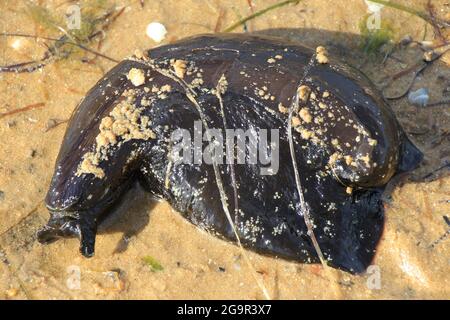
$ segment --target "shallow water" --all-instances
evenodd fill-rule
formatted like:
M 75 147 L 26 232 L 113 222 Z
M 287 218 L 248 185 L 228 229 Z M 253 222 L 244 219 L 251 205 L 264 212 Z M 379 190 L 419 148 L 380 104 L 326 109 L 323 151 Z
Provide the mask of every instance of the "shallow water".
M 0 74 L 0 237 L 0 298 L 14 299 L 83 298 L 142 298 L 157 299 L 264 298 L 238 247 L 213 237 L 197 229 L 182 218 L 164 202 L 155 202 L 139 188 L 133 189 L 111 219 L 106 222 L 97 238 L 96 256 L 89 260 L 78 255 L 78 240 L 63 240 L 46 247 L 35 242 L 35 232 L 49 217 L 43 203 L 66 124 L 47 130 L 52 121 L 65 121 L 87 91 L 114 63 L 98 58 L 91 63 L 83 63 L 78 59 L 69 59 L 53 63 L 34 73 Z M 443 218 L 450 213 L 450 175 L 443 170 L 424 181 L 419 178 L 450 161 L 450 109 L 448 105 L 421 108 L 410 105 L 404 97 L 390 103 L 409 136 L 425 154 L 424 165 L 412 175 L 417 182 L 408 182 L 393 189 L 392 200 L 386 203 L 386 225 L 372 268 L 364 275 L 351 275 L 338 271 L 326 272 L 321 266 L 298 264 L 247 252 L 258 275 L 273 299 L 338 298 L 407 298 L 450 298 L 449 273 L 450 258 L 447 233 L 450 227 Z M 358 48 L 360 19 L 368 12 L 365 2 L 357 0 L 334 3 L 332 9 L 326 0 L 302 1 L 298 6 L 282 7 L 247 23 L 248 31 L 274 35 L 300 41 L 310 46 L 327 45 L 329 51 L 358 66 L 380 87 L 386 77 L 407 68 L 421 59 L 423 53 L 417 46 L 398 49 L 384 63 L 379 59 L 368 59 Z M 142 9 L 138 1 L 116 1 L 116 5 L 127 7 L 108 30 L 100 47 L 93 48 L 119 61 L 139 49 L 144 50 L 156 46 L 145 34 L 146 25 L 154 20 L 163 23 L 169 31 L 163 44 L 191 35 L 222 30 L 243 16 L 266 7 L 276 1 L 253 1 L 254 7 L 250 9 L 247 1 L 221 1 L 187 0 L 183 1 L 146 1 Z M 414 81 L 413 90 L 426 86 L 430 91 L 430 102 L 446 99 L 445 90 L 450 87 L 450 53 L 430 66 Z M 45 50 L 42 41 L 16 37 L 0 37 L 0 64 L 4 65 L 39 58 Z M 0 1 L 0 31 L 48 35 L 24 13 L 24 1 Z M 424 21 L 384 7 L 381 18 L 391 22 L 397 40 L 409 35 L 416 39 L 433 39 L 431 28 L 424 34 Z M 33 1 L 59 14 L 64 13 L 65 1 Z M 406 76 L 395 81 L 388 93 L 392 96 L 407 86 L 410 77 Z M 449 8 L 444 1 L 433 1 L 439 15 L 448 17 Z M 162 265 L 162 270 L 152 270 L 142 259 L 149 255 Z M 30 110 L 5 116 L 1 115 L 15 109 L 38 104 Z M 400 1 L 421 8 L 427 1 Z

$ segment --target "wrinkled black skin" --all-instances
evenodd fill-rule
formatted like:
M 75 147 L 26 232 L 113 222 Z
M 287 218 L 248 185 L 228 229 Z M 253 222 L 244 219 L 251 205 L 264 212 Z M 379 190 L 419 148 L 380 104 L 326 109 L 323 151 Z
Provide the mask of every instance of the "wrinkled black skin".
M 137 179 L 150 192 L 163 198 L 194 224 L 232 241 L 236 240 L 224 213 L 212 165 L 176 164 L 171 171 L 169 189 L 164 188 L 168 158 L 168 139 L 172 130 L 179 128 L 188 129 L 193 136 L 193 122 L 200 119 L 197 109 L 186 97 L 184 89 L 177 83 L 140 62 L 127 60 L 119 64 L 92 88 L 72 116 L 56 164 L 55 172 L 46 200 L 51 216 L 48 224 L 37 235 L 41 243 L 51 242 L 61 237 L 78 236 L 81 240 L 80 251 L 87 257 L 94 255 L 96 227 Z M 261 253 L 301 262 L 319 262 L 318 258 L 308 235 L 303 217 L 298 215 L 299 203 L 286 131 L 287 116 L 278 113 L 278 102 L 290 107 L 289 99 L 293 97 L 314 51 L 301 46 L 279 40 L 241 35 L 207 35 L 187 39 L 151 50 L 148 55 L 156 61 L 174 58 L 193 62 L 204 70 L 204 87 L 214 88 L 223 73 L 229 84 L 223 98 L 228 128 L 280 128 L 280 167 L 277 174 L 270 176 L 260 175 L 259 165 L 234 165 L 239 196 L 239 206 L 246 219 L 259 217 L 264 233 L 254 243 L 241 236 L 244 247 Z M 311 87 L 318 86 L 329 91 L 342 104 L 350 107 L 349 116 L 363 124 L 372 134 L 377 133 L 378 144 L 371 155 L 380 165 L 370 172 L 364 172 L 359 180 L 353 179 L 349 168 L 342 167 L 337 173 L 340 179 L 330 176 L 320 181 L 315 178 L 316 171 L 328 162 L 329 154 L 294 134 L 295 150 L 306 202 L 316 225 L 315 234 L 321 248 L 330 265 L 354 273 L 363 272 L 371 262 L 383 229 L 383 206 L 380 198 L 384 185 L 396 174 L 414 169 L 423 157 L 406 137 L 390 109 L 370 82 L 357 71 L 332 59 L 330 65 L 314 65 L 308 75 Z M 152 128 L 158 138 L 149 141 L 133 140 L 114 150 L 114 156 L 100 164 L 105 173 L 105 178 L 99 179 L 90 174 L 74 175 L 83 154 L 93 148 L 100 120 L 111 111 L 123 91 L 132 87 L 125 75 L 133 67 L 149 70 L 152 78 L 145 86 L 170 84 L 173 88 L 167 99 L 158 101 L 144 112 L 152 119 Z M 211 128 L 224 128 L 216 96 L 198 93 L 197 98 Z M 271 91 L 276 97 L 275 101 L 262 100 L 251 91 L 245 93 L 243 87 L 261 79 L 269 81 Z M 220 165 L 231 216 L 234 220 L 234 198 L 229 165 Z M 271 231 L 281 222 L 285 222 L 288 227 L 281 235 L 274 236 Z M 276 66 L 267 64 L 267 59 L 279 53 L 284 57 Z M 322 203 L 336 202 L 337 210 L 331 213 L 324 210 Z M 134 150 L 138 155 L 134 161 L 125 164 L 127 157 Z M 330 222 L 334 236 L 327 235 L 322 229 Z M 355 191 L 349 196 L 342 183 L 353 186 Z M 251 76 L 244 80 L 238 73 L 244 69 Z M 276 191 L 284 196 L 279 200 L 272 198 Z M 296 204 L 298 208 L 288 207 L 289 200 Z M 208 177 L 205 184 L 198 183 L 203 177 Z M 340 133 L 344 138 L 348 129 L 344 129 Z M 274 110 L 275 114 L 267 111 L 264 106 Z M 299 147 L 306 144 L 307 150 Z M 170 130 L 163 129 L 166 124 Z

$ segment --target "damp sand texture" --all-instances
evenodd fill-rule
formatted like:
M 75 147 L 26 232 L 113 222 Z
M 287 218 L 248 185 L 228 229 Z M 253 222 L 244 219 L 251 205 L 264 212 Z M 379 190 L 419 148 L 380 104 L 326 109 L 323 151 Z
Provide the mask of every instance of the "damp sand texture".
M 132 189 L 112 217 L 100 229 L 94 258 L 86 259 L 78 255 L 78 239 L 62 240 L 48 246 L 42 246 L 35 241 L 35 233 L 49 218 L 43 201 L 53 172 L 53 166 L 71 113 L 86 93 L 115 63 L 92 53 L 79 50 L 68 57 L 48 64 L 44 69 L 30 73 L 0 73 L 0 283 L 0 299 L 187 299 L 260 299 L 264 296 L 238 247 L 202 232 L 187 222 L 163 202 L 155 202 L 139 188 Z M 450 210 L 450 178 L 448 171 L 442 170 L 421 182 L 407 182 L 393 189 L 392 198 L 385 205 L 385 229 L 372 267 L 366 274 L 354 275 L 335 270 L 330 276 L 320 265 L 299 264 L 247 252 L 257 275 L 272 299 L 353 299 L 411 299 L 446 298 L 450 297 L 449 274 L 448 218 Z M 424 55 L 420 47 L 411 45 L 393 52 L 393 58 L 383 59 L 388 51 L 382 51 L 381 58 L 368 58 L 360 47 L 361 33 L 360 20 L 368 14 L 365 1 L 353 0 L 351 6 L 334 2 L 331 10 L 328 1 L 318 0 L 278 8 L 259 16 L 234 30 L 238 32 L 251 31 L 297 40 L 313 48 L 324 45 L 328 51 L 359 67 L 380 88 L 387 83 L 390 76 L 414 65 Z M 167 33 L 161 45 L 192 35 L 223 30 L 245 16 L 272 5 L 273 1 L 237 1 L 232 6 L 226 1 L 188 1 L 144 1 L 144 7 L 137 1 L 106 1 L 105 13 L 113 3 L 120 14 L 108 27 L 104 39 L 89 43 L 89 47 L 119 61 L 134 54 L 137 49 L 142 51 L 159 45 L 145 34 L 148 23 L 158 21 L 166 27 Z M 390 101 L 392 108 L 411 139 L 425 153 L 425 162 L 415 175 L 423 176 L 450 160 L 450 112 L 448 107 L 417 108 L 404 98 Z M 59 31 L 42 25 L 28 14 L 26 1 L 2 1 L 0 5 L 0 32 L 14 32 L 51 37 L 62 36 Z M 47 49 L 39 39 L 1 36 L 0 41 L 0 65 L 40 59 Z M 394 31 L 393 41 L 399 41 L 406 36 L 434 43 L 438 41 L 429 27 L 425 30 L 423 20 L 405 13 L 383 7 L 382 16 Z M 414 81 L 412 89 L 428 87 L 431 101 L 445 100 L 450 77 L 450 55 L 446 54 L 430 66 Z M 62 1 L 37 2 L 58 17 L 63 17 L 67 5 Z M 391 95 L 401 92 L 409 85 L 411 78 L 401 76 L 385 91 Z M 433 1 L 436 13 L 443 18 L 449 13 L 444 1 Z M 398 1 L 416 8 L 425 8 L 426 1 Z M 114 142 L 105 122 L 105 147 Z M 184 71 L 183 62 L 174 62 L 173 69 L 181 75 Z M 304 110 L 297 120 L 314 122 Z M 129 76 L 138 84 L 143 81 L 138 72 Z M 287 106 L 279 106 L 280 110 L 288 112 Z M 112 122 L 121 114 L 111 116 Z M 84 1 L 84 5 L 98 1 Z M 326 62 L 326 53 L 320 60 Z

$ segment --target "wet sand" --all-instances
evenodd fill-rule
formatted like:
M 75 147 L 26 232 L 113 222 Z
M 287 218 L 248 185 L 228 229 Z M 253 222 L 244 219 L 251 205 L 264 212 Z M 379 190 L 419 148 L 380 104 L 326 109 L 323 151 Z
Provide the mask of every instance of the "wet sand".
M 65 129 L 65 122 L 48 131 L 49 125 L 66 120 L 84 95 L 114 63 L 97 57 L 92 63 L 83 63 L 78 59 L 67 59 L 53 63 L 34 73 L 0 73 L 0 300 L 1 299 L 104 299 L 256 299 L 264 297 L 238 247 L 213 237 L 195 228 L 163 202 L 155 202 L 138 187 L 131 190 L 112 218 L 105 222 L 97 239 L 96 256 L 89 260 L 78 255 L 78 240 L 62 240 L 48 246 L 42 246 L 35 241 L 35 232 L 49 218 L 43 202 L 53 171 L 53 167 Z M 394 188 L 391 200 L 385 204 L 386 225 L 372 268 L 367 274 L 353 275 L 338 271 L 326 272 L 321 266 L 294 263 L 247 252 L 258 275 L 273 299 L 413 299 L 450 298 L 450 278 L 448 274 L 450 259 L 448 225 L 443 216 L 450 216 L 450 176 L 445 169 L 424 180 L 424 176 L 450 160 L 450 106 L 414 107 L 404 98 L 391 101 L 391 106 L 411 139 L 425 154 L 424 164 L 412 174 L 412 179 Z M 418 47 L 410 46 L 398 49 L 384 63 L 379 59 L 368 59 L 358 48 L 360 19 L 367 13 L 365 2 L 357 0 L 329 5 L 328 1 L 316 0 L 276 9 L 246 24 L 249 31 L 274 35 L 299 41 L 311 46 L 326 45 L 330 52 L 361 68 L 378 86 L 382 86 L 388 76 L 405 69 L 420 60 L 423 53 Z M 117 5 L 126 7 L 121 16 L 111 25 L 98 51 L 119 61 L 138 49 L 144 50 L 156 46 L 145 34 L 146 25 L 154 20 L 163 23 L 169 32 L 163 44 L 188 36 L 223 29 L 251 12 L 246 1 L 146 1 L 143 9 L 137 1 L 116 1 Z M 414 82 L 413 89 L 428 87 L 431 102 L 443 100 L 450 85 L 450 54 L 447 53 L 423 72 Z M 38 58 L 46 51 L 42 41 L 15 37 L 0 37 L 0 66 Z M 0 2 L 0 31 L 47 35 L 24 12 L 23 1 L 6 1 Z M 417 40 L 433 40 L 433 33 L 429 26 L 426 32 L 422 19 L 384 7 L 381 17 L 391 23 L 397 41 L 407 35 Z M 65 1 L 34 1 L 63 15 Z M 394 82 L 388 93 L 393 95 L 408 86 L 408 77 L 402 77 Z M 433 1 L 439 15 L 444 17 L 450 10 L 444 1 Z M 142 259 L 151 256 L 162 266 L 162 270 L 153 270 Z M 276 1 L 255 1 L 255 12 Z M 426 1 L 398 1 L 422 9 Z M 5 116 L 1 114 L 32 105 L 31 110 Z M 21 40 L 18 49 L 13 49 L 15 40 Z

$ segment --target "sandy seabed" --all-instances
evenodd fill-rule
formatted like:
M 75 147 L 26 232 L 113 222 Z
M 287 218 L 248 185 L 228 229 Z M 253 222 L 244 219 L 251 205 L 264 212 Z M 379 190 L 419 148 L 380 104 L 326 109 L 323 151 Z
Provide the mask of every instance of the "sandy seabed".
M 48 213 L 43 202 L 53 171 L 54 164 L 66 126 L 64 122 L 49 131 L 49 124 L 65 121 L 85 94 L 114 63 L 97 57 L 93 63 L 83 63 L 78 59 L 67 59 L 53 63 L 33 73 L 0 73 L 0 299 L 82 299 L 86 298 L 129 299 L 256 299 L 264 297 L 238 247 L 213 237 L 195 228 L 163 202 L 155 202 L 138 187 L 131 190 L 113 218 L 106 222 L 97 238 L 96 257 L 87 260 L 78 254 L 78 240 L 61 240 L 49 246 L 42 246 L 35 241 L 36 230 L 48 220 Z M 321 266 L 300 264 L 248 253 L 257 274 L 273 299 L 380 299 L 413 299 L 450 298 L 450 290 L 448 233 L 450 227 L 443 218 L 450 213 L 450 177 L 447 171 L 442 170 L 424 181 L 403 183 L 392 191 L 392 200 L 385 204 L 385 230 L 370 272 L 362 275 L 352 275 L 339 271 L 326 272 Z M 247 23 L 248 31 L 268 34 L 299 41 L 309 46 L 326 45 L 329 51 L 358 66 L 380 87 L 387 77 L 421 60 L 423 52 L 416 45 L 399 48 L 385 61 L 365 58 L 358 48 L 360 20 L 367 14 L 367 7 L 363 0 L 338 1 L 306 0 L 295 6 L 284 7 L 270 12 Z M 247 1 L 168 0 L 164 1 L 145 1 L 143 9 L 138 1 L 116 1 L 116 6 L 126 8 L 108 30 L 99 50 L 106 55 L 119 60 L 131 55 L 137 49 L 144 50 L 158 45 L 145 35 L 147 23 L 157 20 L 166 26 L 168 33 L 162 45 L 192 35 L 220 30 L 252 12 Z M 450 105 L 425 108 L 414 107 L 404 98 L 390 102 L 391 106 L 411 139 L 425 154 L 424 164 L 412 176 L 422 177 L 450 160 Z M 412 90 L 426 86 L 430 91 L 430 101 L 440 101 L 447 97 L 450 86 L 450 53 L 428 67 L 414 82 Z M 25 13 L 25 1 L 0 1 L 0 31 L 44 35 L 44 31 Z M 0 37 L 0 64 L 4 65 L 39 58 L 45 50 L 42 41 L 16 37 Z M 418 40 L 433 40 L 433 32 L 421 19 L 385 7 L 382 11 L 382 19 L 391 23 L 397 41 L 407 35 Z M 33 1 L 57 13 L 63 14 L 66 1 Z M 401 92 L 412 78 L 406 76 L 397 79 L 389 89 L 390 93 Z M 446 1 L 432 1 L 439 16 L 448 17 L 450 9 Z M 151 255 L 162 267 L 161 271 L 152 270 L 142 259 Z M 255 12 L 276 2 L 268 0 L 253 1 Z M 427 1 L 396 1 L 422 9 Z M 39 106 L 27 111 L 1 116 L 11 111 L 31 105 Z

